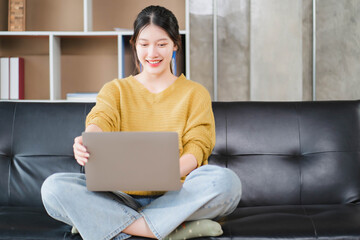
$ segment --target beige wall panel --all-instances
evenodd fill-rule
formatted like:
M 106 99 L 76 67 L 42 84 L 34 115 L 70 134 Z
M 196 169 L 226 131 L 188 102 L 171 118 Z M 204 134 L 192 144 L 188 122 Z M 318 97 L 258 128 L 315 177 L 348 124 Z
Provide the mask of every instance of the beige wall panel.
M 251 47 L 251 61 L 250 65 L 251 87 L 251 100 L 266 101 L 285 101 L 302 100 L 302 70 L 302 1 L 274 0 L 251 0 L 251 27 L 250 31 Z
M 360 35 L 360 1 L 356 0 L 339 1 L 337 0 L 317 0 L 317 32 L 316 30 L 317 43 L 316 56 L 317 54 L 316 69 L 316 90 L 317 100 L 347 100 L 360 98 Z
M 249 36 L 250 16 L 249 12 L 250 8 L 250 0 L 231 0 L 224 2 L 218 1 L 218 66 L 218 101 L 233 101 L 237 100 L 242 101 L 246 101 L 250 99 L 249 66 L 250 57 L 249 52 Z
M 206 14 L 190 14 L 190 58 L 191 80 L 198 82 L 207 88 L 207 89 L 213 98 L 213 19 L 212 15 Z
M 313 21 L 312 0 L 302 0 L 303 8 L 303 23 L 302 30 L 303 52 L 302 56 L 303 70 L 303 101 L 310 101 L 313 99 L 312 94 L 313 84 L 312 80 L 313 78 L 312 74 L 313 62 L 313 54 L 312 50 L 313 40 L 312 36 L 313 34 L 313 27 L 312 29 Z

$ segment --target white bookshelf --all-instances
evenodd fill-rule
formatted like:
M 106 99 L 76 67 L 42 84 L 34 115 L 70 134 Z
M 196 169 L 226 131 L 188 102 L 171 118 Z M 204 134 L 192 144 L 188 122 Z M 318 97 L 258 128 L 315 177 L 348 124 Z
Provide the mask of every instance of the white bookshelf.
M 125 76 L 124 61 L 128 61 L 124 57 L 124 43 L 125 39 L 129 39 L 133 32 L 131 30 L 125 31 L 93 31 L 93 0 L 83 0 L 83 31 L 30 31 L 18 32 L 0 31 L 0 57 L 14 55 L 29 55 L 34 58 L 38 57 L 31 55 L 31 49 L 45 48 L 45 46 L 38 47 L 36 42 L 41 40 L 43 42 L 48 41 L 48 66 L 43 67 L 48 68 L 49 75 L 47 80 L 49 89 L 46 97 L 37 98 L 33 96 L 29 98 L 26 97 L 27 88 L 25 88 L 25 94 L 26 100 L 41 100 L 60 101 L 64 100 L 64 92 L 62 92 L 62 73 L 64 73 L 61 65 L 63 48 L 62 41 L 65 39 L 76 39 L 82 41 L 88 41 L 85 39 L 92 39 L 95 41 L 100 41 L 108 39 L 115 42 L 112 48 L 117 49 L 115 53 L 117 62 L 116 66 L 117 78 L 121 78 Z M 189 43 L 189 9 L 188 11 L 189 0 L 185 0 L 185 17 L 185 29 L 179 31 L 185 41 L 185 49 L 184 53 L 185 70 L 187 77 L 190 77 L 190 63 L 189 58 L 190 54 Z M 30 42 L 29 48 L 30 54 L 27 49 L 23 50 L 18 50 L 14 44 L 20 45 L 20 44 Z M 11 45 L 14 50 L 7 50 L 7 45 Z M 46 53 L 40 53 L 42 58 L 47 58 Z M 31 84 L 27 82 L 27 76 L 25 72 L 25 84 Z M 36 76 L 36 72 L 29 75 Z M 143 0 L 149 2 L 150 5 L 152 1 Z M 130 5 L 132 0 L 128 0 Z M 25 57 L 25 67 L 26 65 L 26 56 Z M 102 46 L 107 44 L 106 41 Z M 67 71 L 66 75 L 70 75 Z M 91 91 L 99 90 L 99 88 Z M 110 81 L 110 78 L 105 81 Z

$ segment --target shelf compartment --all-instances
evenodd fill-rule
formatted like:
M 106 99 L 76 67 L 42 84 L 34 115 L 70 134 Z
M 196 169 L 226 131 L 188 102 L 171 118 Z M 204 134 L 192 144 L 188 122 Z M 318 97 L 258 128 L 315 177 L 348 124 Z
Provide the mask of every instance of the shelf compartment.
M 185 0 L 169 0 L 165 1 L 161 0 L 106 0 L 106 4 L 103 0 L 92 0 L 93 6 L 93 31 L 112 31 L 116 28 L 129 29 L 133 29 L 133 23 L 136 19 L 137 15 L 141 10 L 150 5 L 160 5 L 165 7 L 172 11 L 178 20 L 180 29 L 185 29 Z
M 82 31 L 84 26 L 83 21 L 83 0 L 64 0 L 58 1 L 50 0 L 27 0 L 26 5 L 26 30 L 29 31 Z
M 61 37 L 60 41 L 61 57 L 61 92 L 60 99 L 66 99 L 66 93 L 83 92 L 98 92 L 104 84 L 118 77 L 118 61 L 117 36 L 99 37 L 94 36 L 88 37 Z M 58 97 L 54 97 L 54 101 L 58 99 Z
M 0 36 L 0 57 L 20 57 L 24 58 L 25 74 L 24 78 L 25 92 L 25 99 L 32 100 L 40 99 L 45 100 L 50 98 L 49 89 L 49 38 L 46 36 L 33 37 L 29 36 L 24 37 L 12 36 Z
M 0 0 L 0 31 L 7 31 L 8 29 L 8 0 Z

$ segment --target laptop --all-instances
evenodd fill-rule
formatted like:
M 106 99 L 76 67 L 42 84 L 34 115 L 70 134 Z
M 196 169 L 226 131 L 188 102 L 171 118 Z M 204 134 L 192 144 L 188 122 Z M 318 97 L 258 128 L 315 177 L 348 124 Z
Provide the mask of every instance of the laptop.
M 82 132 L 83 142 L 90 155 L 89 159 L 85 166 L 86 182 L 87 188 L 92 191 L 169 191 L 181 189 L 182 185 L 180 178 L 179 155 L 178 135 L 177 132 Z

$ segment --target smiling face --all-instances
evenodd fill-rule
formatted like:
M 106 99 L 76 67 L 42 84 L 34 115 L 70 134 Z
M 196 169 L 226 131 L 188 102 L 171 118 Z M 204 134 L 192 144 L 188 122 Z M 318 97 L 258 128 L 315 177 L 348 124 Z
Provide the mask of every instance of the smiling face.
M 159 76 L 165 74 L 171 74 L 170 65 L 172 58 L 173 51 L 177 50 L 173 42 L 166 32 L 161 28 L 153 24 L 149 24 L 141 30 L 136 41 L 136 50 L 137 56 L 143 68 L 143 73 L 146 74 L 156 75 Z

